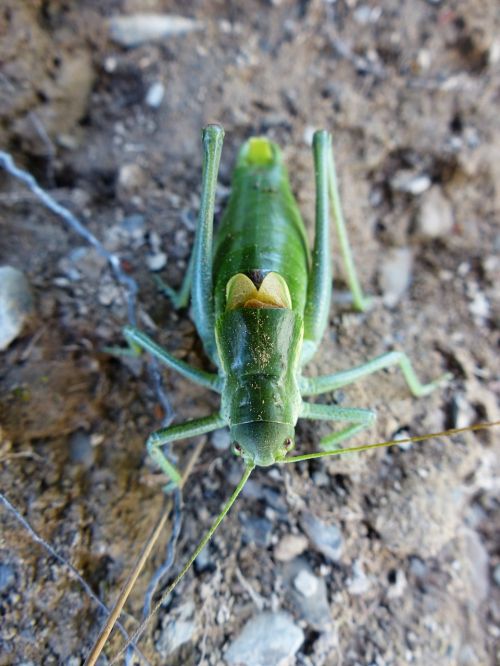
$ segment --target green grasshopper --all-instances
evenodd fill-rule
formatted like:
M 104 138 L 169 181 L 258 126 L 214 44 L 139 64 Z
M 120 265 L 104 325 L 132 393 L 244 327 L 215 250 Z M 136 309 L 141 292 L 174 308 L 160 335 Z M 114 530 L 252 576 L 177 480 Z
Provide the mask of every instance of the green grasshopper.
M 145 350 L 191 381 L 221 394 L 221 407 L 217 413 L 156 431 L 146 441 L 150 455 L 174 485 L 179 482 L 180 474 L 161 451 L 165 444 L 229 426 L 235 454 L 242 458 L 246 468 L 233 494 L 151 615 L 186 573 L 238 497 L 255 466 L 290 463 L 395 444 L 388 442 L 343 449 L 337 445 L 372 424 L 376 415 L 372 410 L 311 403 L 303 398 L 336 390 L 372 373 L 398 364 L 414 397 L 427 395 L 452 376 L 447 373 L 427 384 L 421 383 L 405 353 L 392 351 L 359 366 L 338 373 L 316 377 L 303 376 L 303 368 L 316 352 L 328 322 L 332 284 L 329 232 L 331 208 L 355 308 L 362 311 L 368 303 L 360 287 L 347 238 L 337 186 L 331 135 L 325 131 L 316 131 L 313 141 L 316 192 L 315 241 L 311 252 L 279 147 L 264 138 L 252 138 L 241 147 L 234 172 L 230 199 L 215 238 L 213 234 L 214 203 L 224 132 L 219 125 L 210 125 L 203 130 L 203 169 L 200 211 L 192 256 L 180 291 L 163 286 L 177 308 L 187 306 L 190 296 L 195 325 L 207 355 L 218 369 L 217 374 L 199 370 L 168 353 L 145 334 L 129 326 L 123 332 L 131 348 Z M 291 456 L 298 418 L 327 420 L 344 424 L 340 430 L 321 439 L 321 451 Z M 134 634 L 133 640 L 141 634 L 149 617 Z M 401 441 L 427 440 L 428 435 Z

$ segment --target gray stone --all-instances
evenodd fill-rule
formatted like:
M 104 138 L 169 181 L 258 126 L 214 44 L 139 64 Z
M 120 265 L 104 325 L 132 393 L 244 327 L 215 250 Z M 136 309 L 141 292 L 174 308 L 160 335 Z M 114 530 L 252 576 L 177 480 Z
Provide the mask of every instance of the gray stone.
M 77 464 L 91 464 L 93 460 L 93 448 L 89 434 L 82 430 L 77 430 L 70 436 L 69 443 L 69 453 L 71 462 Z
M 15 569 L 13 565 L 9 564 L 5 564 L 1 563 L 0 566 L 0 594 L 7 592 L 14 584 L 16 580 Z
M 176 608 L 163 619 L 160 636 L 156 643 L 156 647 L 164 658 L 172 654 L 182 645 L 190 641 L 194 633 L 196 625 L 194 617 L 195 613 L 195 607 L 193 601 L 190 600 Z
M 27 279 L 23 273 L 19 270 L 10 266 L 2 266 L 0 269 L 0 351 L 5 350 L 21 333 L 28 319 L 33 313 L 33 296 Z
M 285 612 L 281 611 L 275 613 L 269 612 L 264 612 L 255 616 L 248 621 L 241 632 L 232 642 L 225 655 L 225 659 L 230 666 L 280 666 L 284 661 L 293 657 L 304 641 L 303 631 L 294 622 L 292 616 Z
M 420 175 L 408 170 L 402 170 L 397 172 L 391 180 L 391 187 L 395 190 L 411 194 L 415 196 L 421 194 L 430 188 L 432 182 L 429 176 L 425 174 Z
M 166 266 L 167 262 L 167 255 L 161 251 L 157 253 L 153 254 L 146 257 L 146 262 L 150 271 L 156 272 L 162 270 Z
M 111 39 L 122 46 L 133 47 L 198 30 L 203 29 L 203 23 L 181 16 L 162 14 L 138 14 L 112 17 L 109 21 L 109 30 Z
M 389 307 L 394 307 L 404 294 L 408 288 L 411 282 L 413 259 L 411 248 L 406 247 L 400 248 L 392 248 L 386 255 L 380 269 L 379 280 L 380 287 L 382 291 L 384 304 Z
M 324 579 L 315 575 L 305 558 L 297 558 L 284 566 L 283 577 L 287 592 L 287 597 L 295 612 L 313 628 L 318 631 L 323 631 L 333 626 L 327 596 L 326 584 Z
M 159 108 L 163 100 L 165 93 L 165 87 L 162 82 L 157 81 L 151 85 L 146 94 L 145 102 L 148 106 L 152 108 Z
M 343 542 L 341 533 L 339 529 L 336 525 L 325 523 L 311 513 L 306 511 L 302 514 L 301 521 L 302 528 L 306 534 L 313 546 L 328 559 L 334 562 L 339 560 L 342 552 Z
M 217 430 L 211 435 L 210 440 L 213 447 L 218 451 L 224 451 L 229 449 L 231 441 L 229 429 L 227 428 L 223 428 L 218 430 Z
M 274 556 L 278 561 L 287 562 L 302 554 L 306 550 L 308 543 L 306 537 L 301 534 L 285 534 L 274 548 Z
M 434 186 L 422 197 L 420 208 L 417 217 L 417 231 L 425 238 L 435 238 L 447 235 L 451 232 L 454 222 L 452 208 L 450 202 L 446 199 L 442 193 L 441 188 Z

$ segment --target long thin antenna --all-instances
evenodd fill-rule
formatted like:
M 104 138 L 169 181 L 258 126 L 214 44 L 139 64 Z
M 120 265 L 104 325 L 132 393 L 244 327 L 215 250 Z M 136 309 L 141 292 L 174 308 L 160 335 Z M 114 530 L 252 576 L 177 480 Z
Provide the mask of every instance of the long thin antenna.
M 308 460 L 348 453 L 353 453 L 408 443 L 415 442 L 419 442 L 434 438 L 454 435 L 467 432 L 491 428 L 500 425 L 500 421 L 498 421 L 478 424 L 462 428 L 450 429 L 450 430 L 423 435 L 371 444 L 348 448 L 319 452 L 315 452 L 286 458 L 277 462 L 278 464 L 293 463 Z
M 245 471 L 239 483 L 228 501 L 219 514 L 210 528 L 204 536 L 183 568 L 161 597 L 150 613 L 127 641 L 118 654 L 111 660 L 110 665 L 115 664 L 125 653 L 130 644 L 138 640 L 153 617 L 193 564 L 195 560 L 211 538 L 218 527 L 231 508 L 244 487 L 248 479 L 254 468 L 254 463 L 247 463 Z
M 173 504 L 170 498 L 165 506 L 159 519 L 137 560 L 134 567 L 128 576 L 120 591 L 120 592 L 83 666 L 94 666 L 101 653 L 112 630 L 118 619 L 139 575 L 143 568 L 157 540 L 163 529 L 172 509 Z M 182 475 L 180 483 L 180 488 L 182 488 L 190 474 L 203 446 L 201 441 L 190 458 Z M 129 639 L 127 646 L 132 642 Z

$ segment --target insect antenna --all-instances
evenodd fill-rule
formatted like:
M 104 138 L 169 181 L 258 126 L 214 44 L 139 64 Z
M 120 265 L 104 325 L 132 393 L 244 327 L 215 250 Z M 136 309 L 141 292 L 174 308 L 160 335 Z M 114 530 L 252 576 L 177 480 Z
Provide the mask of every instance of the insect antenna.
M 390 440 L 377 443 L 347 448 L 342 448 L 319 452 L 315 452 L 281 459 L 278 464 L 291 463 L 348 453 L 353 453 L 408 443 L 412 443 L 425 441 L 434 438 L 457 435 L 462 433 L 481 430 L 491 428 L 500 425 L 500 420 L 493 422 L 489 422 L 481 423 L 466 427 L 452 429 L 440 432 L 431 433 L 424 435 L 394 440 Z
M 189 570 L 200 553 L 209 541 L 220 524 L 231 508 L 243 489 L 254 468 L 253 463 L 248 463 L 240 481 L 227 502 L 209 529 L 198 544 L 191 556 L 180 572 L 166 590 L 151 611 L 127 641 L 119 652 L 110 662 L 110 666 L 116 663 L 125 653 L 130 645 L 138 640 L 154 616 L 171 593 Z

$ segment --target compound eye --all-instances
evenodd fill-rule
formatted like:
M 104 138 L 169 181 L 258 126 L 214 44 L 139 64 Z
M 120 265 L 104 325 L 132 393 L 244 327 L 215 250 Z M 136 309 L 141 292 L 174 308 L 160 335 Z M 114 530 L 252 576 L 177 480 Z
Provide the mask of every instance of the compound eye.
M 293 444 L 293 442 L 292 438 L 289 437 L 285 439 L 284 443 L 284 447 L 286 451 L 288 451 L 292 448 Z
M 243 450 L 240 444 L 236 442 L 234 442 L 232 446 L 233 452 L 236 456 L 242 456 L 243 452 Z

